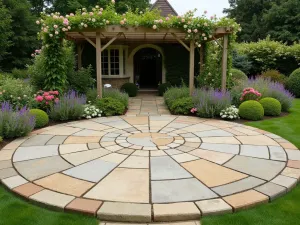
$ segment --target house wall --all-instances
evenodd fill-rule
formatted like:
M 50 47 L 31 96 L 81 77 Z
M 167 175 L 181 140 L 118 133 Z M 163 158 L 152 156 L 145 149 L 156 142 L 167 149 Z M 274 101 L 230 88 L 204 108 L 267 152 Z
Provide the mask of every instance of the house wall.
M 153 48 L 157 50 L 162 54 L 163 62 L 162 75 L 162 79 L 163 83 L 169 82 L 173 85 L 180 85 L 182 81 L 186 84 L 190 83 L 189 82 L 189 52 L 180 44 L 139 44 L 128 44 L 128 53 L 127 58 L 126 71 L 123 77 L 108 77 L 103 78 L 103 84 L 111 84 L 115 88 L 119 88 L 125 83 L 130 82 L 134 82 L 134 57 L 135 53 L 139 50 L 143 48 Z M 94 69 L 94 78 L 96 78 L 96 53 L 95 48 L 88 43 L 86 43 L 82 54 L 82 66 L 86 67 L 91 64 Z M 200 58 L 199 53 L 200 52 L 196 51 L 195 58 L 195 75 L 198 75 L 200 66 L 199 64 Z

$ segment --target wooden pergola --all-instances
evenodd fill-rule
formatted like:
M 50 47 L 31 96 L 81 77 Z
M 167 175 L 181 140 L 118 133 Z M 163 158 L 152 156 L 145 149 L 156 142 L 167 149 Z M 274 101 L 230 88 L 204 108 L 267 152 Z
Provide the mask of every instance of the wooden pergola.
M 186 33 L 179 29 L 164 29 L 154 30 L 149 28 L 137 27 L 124 27 L 112 25 L 102 29 L 96 29 L 86 28 L 78 31 L 66 32 L 67 39 L 72 40 L 79 43 L 85 40 L 95 47 L 96 51 L 96 63 L 97 85 L 97 91 L 100 99 L 102 96 L 102 74 L 101 53 L 114 42 L 123 43 L 146 43 L 150 44 L 157 43 L 174 43 L 179 42 L 189 53 L 190 60 L 189 69 L 189 81 L 190 95 L 192 95 L 194 89 L 195 47 L 195 40 L 186 40 Z M 222 91 L 226 91 L 227 57 L 228 59 L 228 35 L 232 33 L 232 29 L 225 27 L 219 27 L 212 33 L 212 38 L 207 40 L 208 41 L 216 40 L 223 37 L 223 45 L 217 42 L 223 48 L 222 67 Z M 78 45 L 78 64 L 81 65 L 81 58 L 82 50 L 81 45 Z M 203 58 L 204 52 L 201 46 L 200 65 L 203 65 Z

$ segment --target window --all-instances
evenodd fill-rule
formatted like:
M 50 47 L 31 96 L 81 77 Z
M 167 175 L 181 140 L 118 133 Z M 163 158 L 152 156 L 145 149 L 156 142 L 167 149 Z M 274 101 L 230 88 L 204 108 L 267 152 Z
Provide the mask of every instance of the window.
M 113 46 L 103 51 L 101 56 L 102 62 L 102 75 L 105 76 L 124 76 L 125 74 L 125 68 L 127 53 L 126 46 L 114 47 Z

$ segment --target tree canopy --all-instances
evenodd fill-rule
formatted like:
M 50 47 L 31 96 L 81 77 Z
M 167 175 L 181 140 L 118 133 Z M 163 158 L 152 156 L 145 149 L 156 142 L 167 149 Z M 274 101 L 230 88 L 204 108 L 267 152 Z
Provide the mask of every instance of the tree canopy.
M 12 34 L 11 29 L 11 21 L 12 23 L 11 16 L 8 10 L 3 4 L 2 0 L 0 0 L 0 42 L 0 62 L 7 53 L 7 49 L 11 46 L 12 42 L 9 40 Z
M 231 18 L 236 18 L 236 21 L 241 24 L 242 30 L 238 38 L 238 41 L 244 41 L 248 42 L 266 38 L 269 34 L 272 40 L 287 42 L 290 44 L 295 41 L 299 41 L 300 33 L 300 0 L 229 0 L 230 8 L 223 10 Z

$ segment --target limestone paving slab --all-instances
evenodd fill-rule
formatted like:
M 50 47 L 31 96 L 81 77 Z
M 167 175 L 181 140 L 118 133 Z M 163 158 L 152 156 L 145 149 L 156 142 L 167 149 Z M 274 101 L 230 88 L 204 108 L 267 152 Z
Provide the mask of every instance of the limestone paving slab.
M 190 202 L 181 202 L 183 203 L 163 204 L 154 204 L 153 207 L 154 217 L 154 221 L 160 222 L 181 221 L 189 220 L 198 219 L 200 218 L 201 214 L 199 210 L 194 203 Z
M 220 199 L 213 199 L 209 200 L 197 201 L 196 204 L 198 206 L 201 211 L 203 216 L 210 215 L 214 215 L 227 213 L 231 213 L 232 211 L 232 207 L 225 202 L 224 200 Z
M 97 160 L 90 161 L 67 170 L 63 172 L 63 173 L 72 177 L 92 182 L 96 182 L 95 183 L 99 181 L 104 177 L 118 165 L 117 163 L 109 162 L 107 162 L 101 159 L 95 159 Z
M 140 99 L 138 114 L 146 113 L 146 115 L 98 118 L 67 123 L 41 129 L 33 132 L 30 136 L 15 140 L 0 150 L 0 181 L 17 194 L 48 205 L 97 216 L 102 220 L 125 221 L 135 223 L 149 223 L 153 221 L 167 221 L 167 222 L 180 220 L 195 219 L 199 221 L 200 215 L 207 215 L 232 212 L 274 199 L 284 194 L 297 184 L 300 174 L 300 153 L 294 145 L 276 135 L 254 128 L 231 122 L 184 116 L 164 115 L 148 115 L 164 109 L 159 101 L 147 102 Z M 185 225 L 196 222 L 178 222 Z
M 170 203 L 177 202 L 192 201 L 205 199 L 214 198 L 218 196 L 207 187 L 200 182 L 194 178 L 189 179 L 171 180 L 153 181 L 151 182 L 152 186 L 152 203 Z M 172 190 L 172 192 L 169 191 Z
M 103 220 L 121 221 L 128 222 L 151 222 L 151 205 L 149 204 L 141 204 L 127 203 L 105 202 L 102 207 L 101 207 L 97 213 L 97 216 Z
M 73 167 L 73 166 L 64 160 L 59 156 L 54 156 L 52 157 L 48 157 L 44 158 L 25 161 L 18 162 L 14 163 L 15 167 L 22 176 L 31 181 L 50 175 L 67 169 Z
M 287 192 L 287 189 L 284 187 L 271 182 L 268 182 L 254 189 L 270 197 L 270 200 L 273 200 L 283 195 Z

